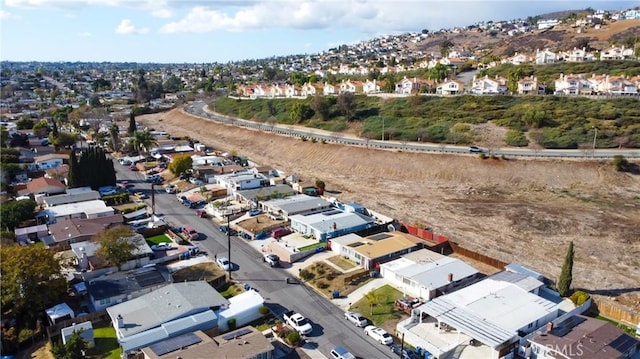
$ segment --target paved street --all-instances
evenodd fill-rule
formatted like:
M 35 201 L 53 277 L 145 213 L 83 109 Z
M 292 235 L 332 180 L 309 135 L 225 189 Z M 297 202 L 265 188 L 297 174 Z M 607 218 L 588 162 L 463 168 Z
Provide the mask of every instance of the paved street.
M 342 310 L 325 298 L 304 285 L 286 284 L 284 278 L 290 275 L 283 269 L 269 267 L 262 262 L 262 254 L 254 249 L 244 240 L 233 236 L 232 243 L 231 260 L 236 270 L 232 272 L 233 279 L 243 283 L 247 283 L 261 293 L 271 310 L 279 315 L 288 310 L 300 311 L 314 323 L 314 330 L 308 339 L 310 348 L 316 347 L 324 356 L 329 356 L 329 351 L 338 345 L 344 346 L 360 358 L 391 358 L 391 351 L 386 347 L 376 343 L 365 336 L 363 330 L 355 327 L 344 320 Z M 195 211 L 180 204 L 175 195 L 167 194 L 161 186 L 155 186 L 155 211 L 170 223 L 177 226 L 191 225 L 199 231 L 205 238 L 193 243 L 209 253 L 210 257 L 214 254 L 227 256 L 227 236 L 218 230 L 218 226 L 210 219 L 200 218 L 195 215 Z M 126 180 L 134 184 L 136 189 L 145 192 L 151 197 L 151 184 L 145 183 L 143 174 L 131 171 L 114 160 L 118 180 Z M 151 198 L 144 201 L 150 205 Z

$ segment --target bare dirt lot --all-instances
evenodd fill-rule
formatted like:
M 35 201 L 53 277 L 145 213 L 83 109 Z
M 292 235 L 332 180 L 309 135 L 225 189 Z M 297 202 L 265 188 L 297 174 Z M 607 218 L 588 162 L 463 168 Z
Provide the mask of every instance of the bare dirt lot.
M 273 167 L 308 180 L 321 179 L 340 201 L 356 201 L 374 210 L 406 222 L 428 226 L 463 246 L 506 262 L 516 262 L 529 266 L 554 280 L 559 274 L 569 241 L 573 241 L 576 249 L 573 282 L 574 288 L 583 288 L 594 294 L 608 296 L 638 312 L 640 307 L 640 176 L 616 172 L 610 163 L 550 160 L 482 160 L 475 156 L 460 156 L 398 152 L 306 142 L 295 139 L 214 123 L 186 114 L 179 109 L 166 113 L 142 116 L 137 119 L 150 128 L 161 129 L 175 135 L 185 135 L 224 151 L 235 151 L 255 162 Z

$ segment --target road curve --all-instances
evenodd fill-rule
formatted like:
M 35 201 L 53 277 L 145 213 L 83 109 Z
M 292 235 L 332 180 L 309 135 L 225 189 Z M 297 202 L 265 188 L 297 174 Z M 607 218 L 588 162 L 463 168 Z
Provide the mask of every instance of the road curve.
M 346 145 L 388 150 L 434 153 L 440 153 L 474 155 L 469 153 L 468 147 L 446 145 L 442 144 L 372 140 L 327 131 L 296 126 L 286 126 L 274 124 L 268 124 L 240 119 L 222 115 L 211 111 L 205 102 L 197 101 L 183 106 L 183 111 L 195 116 L 208 120 L 277 134 L 285 136 L 295 137 Z M 621 155 L 628 159 L 640 159 L 640 150 L 605 149 L 587 150 L 555 149 L 546 149 L 538 150 L 515 148 L 496 148 L 485 151 L 487 155 L 511 157 L 520 157 L 558 159 L 601 160 L 610 160 L 617 155 Z

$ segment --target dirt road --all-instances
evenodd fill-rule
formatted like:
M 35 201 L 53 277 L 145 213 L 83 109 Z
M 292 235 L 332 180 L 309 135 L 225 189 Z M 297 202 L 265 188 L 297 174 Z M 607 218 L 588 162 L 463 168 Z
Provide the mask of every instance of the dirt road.
M 640 177 L 614 171 L 610 163 L 549 160 L 482 160 L 475 156 L 459 156 L 395 152 L 308 142 L 209 122 L 184 113 L 178 109 L 167 113 L 142 116 L 137 120 L 149 127 L 201 141 L 219 150 L 234 151 L 260 164 L 269 165 L 307 180 L 321 179 L 340 201 L 355 201 L 375 210 L 401 220 L 430 227 L 462 245 L 506 262 L 517 262 L 530 267 L 553 279 L 559 275 L 569 241 L 574 241 L 576 252 L 573 279 L 573 287 L 587 289 L 592 293 L 615 297 L 617 301 L 640 312 Z

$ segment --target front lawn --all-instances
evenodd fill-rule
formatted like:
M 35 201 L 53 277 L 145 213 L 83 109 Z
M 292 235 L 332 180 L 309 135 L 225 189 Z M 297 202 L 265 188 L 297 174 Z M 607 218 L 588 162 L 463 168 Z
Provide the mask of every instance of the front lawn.
M 111 326 L 109 322 L 100 322 L 93 330 L 94 334 L 95 346 L 91 351 L 95 354 L 97 358 L 112 359 L 120 359 L 122 352 L 117 340 L 115 329 Z
M 396 321 L 401 318 L 404 314 L 401 310 L 396 308 L 394 304 L 397 299 L 402 298 L 402 293 L 389 285 L 385 285 L 368 293 L 361 299 L 355 303 L 353 303 L 349 310 L 360 313 L 371 320 L 375 325 L 379 326 L 388 321 Z
M 168 243 L 172 243 L 172 240 L 165 234 L 160 234 L 158 235 L 157 235 L 146 238 L 146 241 L 151 245 L 163 243 L 163 242 Z

